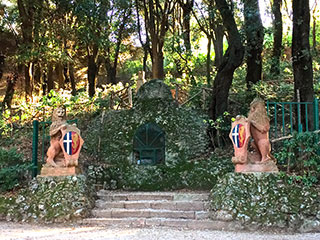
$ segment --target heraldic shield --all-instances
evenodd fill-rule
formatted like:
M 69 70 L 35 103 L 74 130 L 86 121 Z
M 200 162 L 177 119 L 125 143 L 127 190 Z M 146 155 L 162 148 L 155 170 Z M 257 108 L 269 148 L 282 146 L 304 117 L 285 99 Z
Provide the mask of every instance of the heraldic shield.
M 70 125 L 66 127 L 68 128 L 62 130 L 62 137 L 60 141 L 60 145 L 63 152 L 64 153 L 65 163 L 67 167 L 72 166 L 78 166 L 78 161 L 81 148 L 84 142 L 81 136 L 80 135 L 80 130 L 76 127 L 72 125 Z

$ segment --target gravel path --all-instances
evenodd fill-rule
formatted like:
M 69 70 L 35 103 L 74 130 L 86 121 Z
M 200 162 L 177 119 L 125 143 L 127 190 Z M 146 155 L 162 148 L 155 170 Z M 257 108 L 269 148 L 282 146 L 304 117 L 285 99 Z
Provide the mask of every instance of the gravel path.
M 254 240 L 320 240 L 320 233 L 298 234 L 291 235 L 289 234 L 263 233 L 230 232 L 218 231 L 181 230 L 162 228 L 141 229 L 139 228 L 126 228 L 122 229 L 116 228 L 88 227 L 89 226 L 54 225 L 50 226 L 37 225 L 22 223 L 0 222 L 0 239 L 3 240 L 80 240 L 168 240 L 172 239 L 177 240 Z

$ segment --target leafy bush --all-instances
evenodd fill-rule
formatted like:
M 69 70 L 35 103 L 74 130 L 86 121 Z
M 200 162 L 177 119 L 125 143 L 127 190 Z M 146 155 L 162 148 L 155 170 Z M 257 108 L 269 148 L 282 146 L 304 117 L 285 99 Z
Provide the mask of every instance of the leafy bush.
M 0 148 L 0 191 L 7 191 L 12 189 L 20 184 L 25 178 L 26 173 L 31 169 L 31 164 L 23 163 L 23 158 L 22 154 L 17 153 L 16 149 L 5 150 L 5 149 Z
M 234 171 L 230 158 L 218 158 L 213 156 L 209 159 L 204 159 L 197 161 L 188 161 L 182 160 L 172 161 L 168 161 L 164 164 L 153 166 L 145 166 L 130 164 L 119 164 L 106 167 L 100 166 L 89 166 L 88 171 L 88 176 L 91 181 L 96 184 L 103 184 L 105 189 L 143 190 L 153 190 L 151 191 L 160 190 L 195 189 L 198 190 L 200 189 L 207 190 L 211 189 L 217 181 L 218 177 L 228 172 Z
M 16 152 L 18 151 L 14 148 L 8 150 L 1 148 L 0 149 L 0 168 L 2 168 L 16 165 L 22 162 L 23 160 L 23 155 L 19 153 Z
M 293 137 L 289 139 L 284 141 L 283 145 L 280 150 L 274 154 L 279 164 L 286 168 L 288 173 L 293 173 L 298 176 L 295 177 L 296 179 L 301 181 L 308 185 L 318 182 L 320 178 L 320 151 L 319 138 L 318 134 L 310 132 L 305 132 L 303 133 L 295 133 Z

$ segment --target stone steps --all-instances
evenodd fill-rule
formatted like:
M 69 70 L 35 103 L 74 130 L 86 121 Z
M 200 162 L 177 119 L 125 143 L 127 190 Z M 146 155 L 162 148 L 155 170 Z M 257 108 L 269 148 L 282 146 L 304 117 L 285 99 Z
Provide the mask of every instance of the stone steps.
M 206 203 L 203 201 L 194 201 L 190 202 L 188 201 L 172 201 L 156 200 L 150 201 L 152 200 L 146 201 L 142 200 L 138 201 L 104 201 L 100 199 L 96 201 L 96 207 L 100 209 L 120 208 L 131 209 L 160 209 L 173 210 L 186 211 L 190 210 L 197 211 L 206 211 L 207 209 Z
M 102 225 L 109 226 L 148 227 L 155 226 L 178 227 L 194 229 L 224 229 L 230 222 L 209 219 L 208 200 L 209 196 L 209 192 L 121 192 L 101 190 L 97 193 L 98 199 L 96 202 L 96 206 L 92 211 L 92 218 L 83 219 L 84 224 Z
M 128 218 L 132 217 L 153 218 L 172 218 L 193 219 L 204 219 L 208 218 L 208 212 L 206 211 L 176 211 L 172 210 L 154 209 L 95 209 L 91 212 L 94 217 L 107 218 Z
M 89 218 L 83 220 L 83 224 L 95 225 L 99 226 L 122 227 L 162 227 L 181 228 L 194 229 L 199 230 L 203 229 L 212 230 L 223 230 L 230 229 L 234 230 L 241 229 L 236 223 L 216 220 L 202 219 L 204 220 L 184 219 L 157 218 Z

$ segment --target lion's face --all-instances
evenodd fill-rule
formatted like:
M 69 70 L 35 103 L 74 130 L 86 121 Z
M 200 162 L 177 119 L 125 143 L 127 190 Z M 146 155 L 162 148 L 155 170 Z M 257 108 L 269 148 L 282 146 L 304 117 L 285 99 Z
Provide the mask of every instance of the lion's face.
M 53 123 L 55 121 L 61 121 L 66 120 L 66 112 L 65 108 L 61 107 L 56 108 L 53 112 L 52 119 Z

